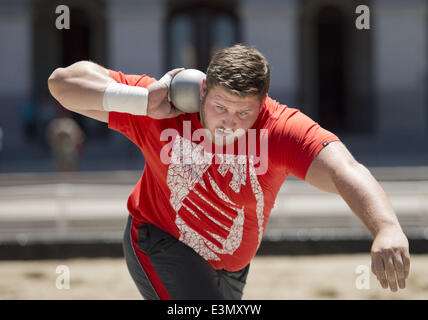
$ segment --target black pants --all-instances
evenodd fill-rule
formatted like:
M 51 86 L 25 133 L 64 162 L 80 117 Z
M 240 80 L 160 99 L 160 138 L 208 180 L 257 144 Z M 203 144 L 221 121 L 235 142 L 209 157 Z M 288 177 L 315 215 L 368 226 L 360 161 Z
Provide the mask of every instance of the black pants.
M 197 299 L 222 300 L 230 299 L 235 300 L 241 300 L 250 265 L 236 272 L 231 272 L 224 270 L 216 270 L 203 258 L 191 248 L 168 233 L 150 223 L 139 224 L 133 221 L 133 217 L 129 216 L 124 235 L 123 248 L 128 269 L 143 298 L 147 300 L 165 300 L 170 299 L 193 300 Z

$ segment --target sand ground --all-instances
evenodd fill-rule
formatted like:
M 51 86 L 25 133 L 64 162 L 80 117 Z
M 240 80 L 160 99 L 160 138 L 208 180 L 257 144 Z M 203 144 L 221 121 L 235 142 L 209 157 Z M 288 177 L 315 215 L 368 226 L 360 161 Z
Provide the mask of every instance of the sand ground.
M 406 284 L 406 289 L 393 293 L 382 288 L 373 274 L 366 278 L 369 282 L 362 282 L 363 273 L 358 272 L 358 268 L 370 270 L 370 254 L 350 255 L 290 256 L 256 256 L 252 262 L 243 299 L 279 300 L 286 299 L 428 299 L 428 255 L 412 255 L 410 276 Z M 0 299 L 93 299 L 97 300 L 108 299 L 142 299 L 133 282 L 128 272 L 123 258 L 106 258 L 88 259 L 83 259 L 27 261 L 0 261 Z M 62 270 L 56 273 L 58 265 L 64 265 L 68 267 L 70 277 L 69 288 L 57 289 L 57 278 L 65 275 Z M 357 283 L 369 284 L 370 289 L 357 289 Z

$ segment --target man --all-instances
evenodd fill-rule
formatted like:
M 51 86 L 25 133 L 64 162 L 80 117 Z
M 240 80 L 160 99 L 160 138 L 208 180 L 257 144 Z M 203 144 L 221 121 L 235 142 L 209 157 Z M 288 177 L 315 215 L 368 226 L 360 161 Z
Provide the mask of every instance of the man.
M 60 118 L 55 118 L 48 124 L 46 132 L 46 139 L 50 147 L 56 162 L 57 169 L 60 171 L 75 171 L 81 149 L 85 139 L 85 134 L 74 119 L 67 117 L 62 117 Z
M 124 251 L 129 271 L 144 299 L 241 299 L 251 260 L 257 251 L 278 191 L 288 175 L 292 174 L 318 188 L 327 192 L 340 194 L 373 235 L 372 256 L 372 270 L 384 288 L 397 292 L 397 286 L 404 288 L 410 265 L 408 243 L 389 201 L 381 187 L 366 168 L 355 160 L 336 135 L 324 129 L 298 110 L 282 105 L 268 97 L 271 69 L 262 54 L 255 49 L 240 44 L 217 52 L 212 59 L 200 92 L 201 106 L 199 113 L 183 114 L 168 102 L 168 86 L 172 77 L 183 69 L 172 70 L 159 81 L 144 75 L 128 75 L 107 69 L 90 62 L 78 62 L 68 67 L 55 70 L 48 80 L 51 93 L 65 108 L 107 123 L 109 127 L 124 134 L 140 148 L 147 162 L 144 171 L 128 200 L 129 218 L 124 237 Z

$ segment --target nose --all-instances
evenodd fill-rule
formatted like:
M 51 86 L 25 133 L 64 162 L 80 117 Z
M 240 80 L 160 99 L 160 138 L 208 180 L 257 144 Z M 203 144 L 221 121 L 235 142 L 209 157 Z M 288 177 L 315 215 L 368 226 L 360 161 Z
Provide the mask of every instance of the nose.
M 226 128 L 230 128 L 234 129 L 235 125 L 236 127 L 236 122 L 237 124 L 235 117 L 237 116 L 230 114 L 227 115 L 227 116 L 223 118 L 222 123 L 222 125 Z

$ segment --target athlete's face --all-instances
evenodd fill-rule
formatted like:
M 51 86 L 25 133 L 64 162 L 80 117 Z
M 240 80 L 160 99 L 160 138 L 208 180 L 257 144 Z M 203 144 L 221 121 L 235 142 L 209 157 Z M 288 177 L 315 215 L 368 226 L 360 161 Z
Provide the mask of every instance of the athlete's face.
M 211 133 L 212 141 L 218 145 L 226 145 L 236 140 L 246 132 L 256 121 L 263 102 L 257 96 L 242 97 L 236 96 L 219 86 L 213 86 L 207 93 L 205 80 L 201 88 L 200 96 L 201 100 L 200 117 L 202 126 Z

